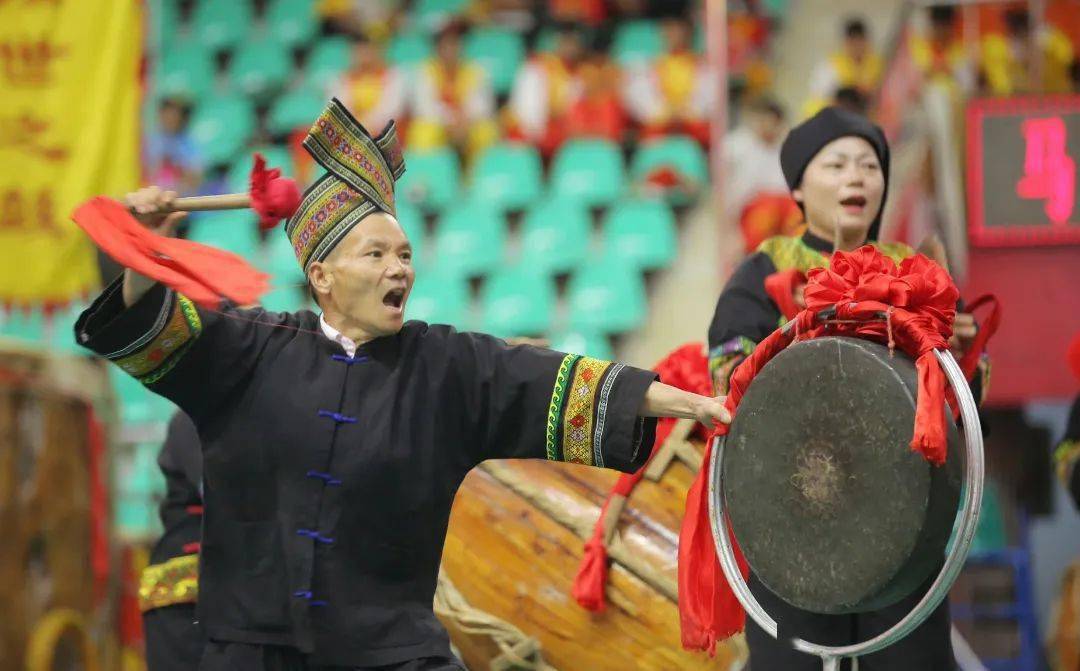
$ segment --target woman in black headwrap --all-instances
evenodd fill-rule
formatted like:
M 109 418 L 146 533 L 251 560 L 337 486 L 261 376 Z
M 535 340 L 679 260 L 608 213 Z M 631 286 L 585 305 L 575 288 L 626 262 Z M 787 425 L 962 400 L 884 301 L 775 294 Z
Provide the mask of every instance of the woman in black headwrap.
M 877 240 L 887 191 L 890 152 L 882 130 L 862 116 L 836 108 L 826 108 L 790 132 L 781 149 L 781 166 L 793 196 L 804 213 L 807 231 L 800 237 L 780 236 L 768 239 L 738 267 L 721 294 L 709 331 L 710 369 L 719 393 L 726 393 L 731 372 L 761 341 L 781 324 L 793 306 L 801 306 L 800 288 L 785 301 L 766 290 L 766 279 L 778 272 L 797 270 L 804 274 L 812 268 L 825 266 L 834 249 L 849 251 L 870 243 L 896 262 L 916 252 L 903 243 L 882 243 Z M 851 615 L 824 615 L 800 610 L 773 595 L 751 574 L 749 586 L 761 604 L 789 633 L 819 644 L 844 645 L 866 640 L 888 629 L 909 611 L 922 596 L 920 591 L 893 605 L 876 612 Z M 947 601 L 942 603 L 920 627 L 898 644 L 860 659 L 859 671 L 941 671 L 954 669 Z M 785 642 L 775 640 L 748 619 L 746 632 L 752 671 L 818 671 L 821 660 L 796 651 Z M 957 315 L 958 348 L 974 335 L 975 326 L 969 315 Z

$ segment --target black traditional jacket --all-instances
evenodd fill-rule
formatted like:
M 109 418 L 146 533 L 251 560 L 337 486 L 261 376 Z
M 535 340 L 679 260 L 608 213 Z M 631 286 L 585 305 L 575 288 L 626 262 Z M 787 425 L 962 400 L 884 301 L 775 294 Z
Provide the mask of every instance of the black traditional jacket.
M 183 412 L 176 412 L 171 419 L 157 462 L 166 482 L 166 492 L 159 511 L 164 532 L 151 551 L 149 564 L 143 571 L 140 582 L 140 607 L 143 611 L 184 603 L 193 603 L 197 600 L 198 564 L 203 509 L 201 492 L 202 464 L 201 448 L 196 426 Z
M 312 664 L 370 667 L 449 653 L 448 637 L 431 609 L 452 500 L 467 471 L 487 458 L 545 458 L 632 471 L 645 462 L 654 439 L 655 422 L 637 416 L 654 373 L 603 361 L 526 346 L 512 347 L 492 337 L 411 321 L 397 334 L 362 344 L 352 357 L 320 332 L 318 316 L 306 311 L 292 314 L 236 309 L 206 310 L 159 284 L 125 310 L 119 280 L 104 291 L 76 323 L 76 338 L 181 407 L 196 423 L 203 448 L 204 523 L 201 554 L 198 614 L 210 639 L 292 646 L 309 653 Z

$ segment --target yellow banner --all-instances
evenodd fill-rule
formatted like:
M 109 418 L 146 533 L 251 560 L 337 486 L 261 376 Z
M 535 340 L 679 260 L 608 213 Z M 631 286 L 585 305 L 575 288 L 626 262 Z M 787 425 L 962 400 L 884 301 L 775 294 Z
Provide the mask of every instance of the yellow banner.
M 86 295 L 100 284 L 95 248 L 68 217 L 75 205 L 92 195 L 126 193 L 139 183 L 139 68 L 142 45 L 141 0 L 0 0 L 0 301 L 9 305 L 59 305 Z

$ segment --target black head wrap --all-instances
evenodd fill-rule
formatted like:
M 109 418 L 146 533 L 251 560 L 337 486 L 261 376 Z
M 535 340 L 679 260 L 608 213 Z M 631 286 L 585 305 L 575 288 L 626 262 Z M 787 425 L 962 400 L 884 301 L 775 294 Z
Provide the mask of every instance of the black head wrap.
M 790 189 L 795 190 L 800 186 L 806 167 L 824 146 L 837 139 L 849 136 L 861 137 L 870 143 L 879 159 L 885 183 L 881 206 L 868 231 L 867 240 L 876 240 L 880 231 L 881 220 L 888 188 L 890 156 L 887 140 L 881 128 L 861 115 L 834 107 L 827 107 L 789 132 L 782 145 L 780 160 L 785 179 Z

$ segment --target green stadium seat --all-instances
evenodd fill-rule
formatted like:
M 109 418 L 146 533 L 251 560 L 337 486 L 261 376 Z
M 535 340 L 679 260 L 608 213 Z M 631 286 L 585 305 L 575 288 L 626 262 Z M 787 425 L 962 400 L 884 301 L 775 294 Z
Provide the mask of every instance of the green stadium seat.
M 483 28 L 474 31 L 469 34 L 464 45 L 463 52 L 465 58 L 478 64 L 487 72 L 492 88 L 496 94 L 508 93 L 512 87 L 517 71 L 525 57 L 525 44 L 520 35 L 510 30 L 501 28 Z
M 241 95 L 203 98 L 197 105 L 192 115 L 189 129 L 192 136 L 199 146 L 206 163 L 212 166 L 230 163 L 247 143 L 256 128 L 256 113 L 253 105 Z
M 246 0 L 235 0 L 223 2 L 219 0 L 200 0 L 196 6 L 192 15 L 191 33 L 207 48 L 214 51 L 226 49 L 236 46 L 246 37 L 253 22 L 253 14 L 251 4 Z
M 557 43 L 557 34 L 555 30 L 551 28 L 542 28 L 536 37 L 534 45 L 532 50 L 536 53 L 550 53 L 554 51 Z
M 551 188 L 555 197 L 575 200 L 586 206 L 593 207 L 609 205 L 621 195 L 625 187 L 625 169 L 619 148 L 611 141 L 599 139 L 579 139 L 569 141 L 559 150 L 553 162 L 551 173 Z
M 396 218 L 411 243 L 413 254 L 413 265 L 417 267 L 423 266 L 425 261 L 426 241 L 426 230 L 424 217 L 420 209 L 406 200 L 398 200 L 396 204 Z
M 180 12 L 176 0 L 150 0 L 144 14 L 147 22 L 148 32 L 146 41 L 147 47 L 159 55 L 176 41 L 177 28 L 180 24 Z
M 1003 550 L 1008 547 L 1009 543 L 1001 500 L 996 484 L 992 482 L 986 482 L 984 489 L 982 507 L 979 520 L 972 543 L 971 552 L 976 555 L 984 553 Z
M 385 56 L 388 63 L 407 68 L 417 66 L 432 56 L 434 51 L 431 38 L 425 33 L 420 31 L 410 31 L 395 34 L 388 43 Z
M 524 216 L 521 235 L 521 257 L 542 271 L 555 274 L 568 272 L 585 263 L 588 257 L 591 237 L 591 216 L 586 209 L 574 201 L 558 200 L 549 200 L 535 204 Z
M 253 157 L 256 152 L 263 155 L 269 168 L 279 168 L 285 177 L 295 177 L 295 170 L 291 154 L 285 147 L 278 145 L 270 145 L 246 150 L 236 157 L 226 174 L 226 181 L 231 191 L 236 192 L 245 192 L 249 191 L 250 175 L 253 165 Z
M 347 39 L 340 37 L 332 37 L 319 40 L 313 47 L 307 58 L 305 69 L 306 75 L 306 83 L 312 88 L 318 90 L 325 90 L 331 88 L 339 77 L 350 67 L 351 57 L 351 48 Z
M 448 324 L 461 328 L 468 319 L 470 299 L 468 282 L 457 273 L 431 272 L 419 273 L 406 305 L 406 314 L 408 319 L 437 324 Z
M 302 86 L 280 96 L 270 107 L 266 122 L 267 130 L 274 136 L 285 136 L 300 128 L 308 128 L 322 111 L 325 106 L 326 99 L 323 95 L 309 87 Z
M 611 53 L 614 60 L 624 66 L 651 60 L 659 56 L 664 51 L 664 42 L 659 26 L 654 21 L 644 20 L 636 20 L 621 24 L 616 30 L 612 44 Z
M 235 253 L 250 261 L 256 259 L 259 255 L 258 229 L 255 217 L 250 211 L 212 211 L 190 215 L 191 221 L 188 231 L 188 239 Z
M 273 284 L 278 285 L 306 283 L 305 276 L 296 257 L 294 249 L 285 232 L 285 226 L 282 224 L 269 232 L 256 258 L 256 265 L 263 271 L 274 277 Z
M 88 354 L 89 352 L 78 345 L 74 335 L 74 326 L 83 311 L 87 308 L 88 304 L 80 302 L 76 302 L 55 311 L 49 316 L 46 329 L 47 345 L 50 351 L 68 354 Z
M 45 332 L 44 318 L 40 310 L 35 309 L 27 311 L 18 308 L 14 308 L 10 310 L 0 311 L 0 337 L 16 339 L 22 341 L 43 344 Z
M 470 276 L 483 274 L 500 265 L 503 260 L 506 236 L 506 225 L 501 215 L 493 209 L 477 203 L 464 203 L 460 206 L 448 209 L 439 219 L 436 229 L 434 254 L 440 269 Z
M 156 83 L 156 90 L 159 97 L 181 97 L 190 100 L 196 100 L 208 94 L 215 87 L 216 69 L 213 56 L 200 45 L 188 40 L 173 44 L 163 53 L 158 65 Z
M 588 331 L 562 331 L 550 336 L 549 341 L 551 349 L 562 352 L 583 355 L 609 361 L 614 359 L 614 353 L 612 349 L 610 339 L 605 335 Z
M 441 210 L 460 196 L 460 164 L 456 153 L 450 147 L 441 147 L 420 153 L 410 152 L 405 155 L 406 171 L 397 184 L 396 193 L 399 200 L 407 200 L 425 210 Z
M 644 284 L 640 274 L 617 259 L 607 256 L 607 260 L 583 266 L 572 277 L 568 286 L 569 324 L 571 328 L 605 333 L 619 333 L 634 329 L 642 323 L 646 314 L 646 298 Z
M 314 0 L 273 0 L 266 11 L 266 24 L 271 35 L 281 43 L 291 48 L 301 47 L 314 39 L 318 32 L 319 25 Z
M 472 170 L 472 191 L 475 195 L 475 199 L 482 200 L 501 210 L 522 210 L 540 197 L 543 178 L 543 170 L 540 156 L 536 148 L 530 145 L 505 143 L 492 146 L 482 153 Z
M 675 218 L 669 206 L 661 200 L 655 199 L 622 201 L 608 212 L 604 226 L 603 245 L 604 253 L 643 270 L 651 270 L 667 266 L 674 258 L 677 251 L 677 234 Z
M 709 175 L 707 158 L 699 143 L 687 136 L 678 135 L 656 138 L 640 144 L 631 160 L 631 177 L 636 182 L 640 182 L 651 172 L 659 167 L 669 166 L 688 180 L 696 184 L 703 185 L 708 183 Z
M 483 315 L 481 331 L 500 337 L 527 336 L 540 336 L 549 330 L 555 308 L 556 292 L 553 281 L 548 277 L 539 273 L 526 263 L 514 268 L 505 268 L 493 274 L 486 279 L 481 295 L 481 303 Z
M 468 7 L 470 0 L 418 0 L 413 4 L 412 17 L 423 29 L 430 31 L 436 30 L 457 15 L 464 13 Z
M 290 78 L 292 66 L 292 60 L 289 51 L 273 40 L 263 39 L 244 42 L 235 52 L 229 69 L 232 88 L 246 95 L 261 100 L 266 100 L 282 89 Z

